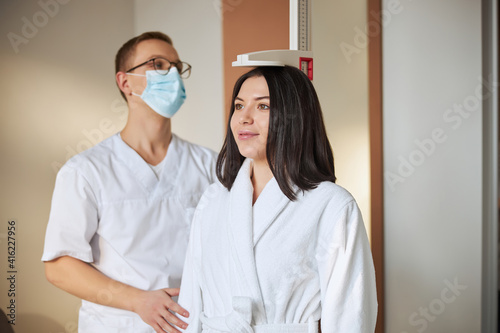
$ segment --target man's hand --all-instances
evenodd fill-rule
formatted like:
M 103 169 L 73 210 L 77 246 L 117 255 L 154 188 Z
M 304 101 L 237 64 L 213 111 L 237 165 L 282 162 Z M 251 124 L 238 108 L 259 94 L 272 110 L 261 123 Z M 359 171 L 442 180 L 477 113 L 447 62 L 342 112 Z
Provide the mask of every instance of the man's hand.
M 57 287 L 85 300 L 99 304 L 135 312 L 149 325 L 153 327 L 157 333 L 179 333 L 169 322 L 181 328 L 186 328 L 188 325 L 171 312 L 187 318 L 189 313 L 172 300 L 171 296 L 178 296 L 179 288 L 168 288 L 150 291 L 142 290 L 109 278 L 89 264 L 72 257 L 64 256 L 45 263 L 46 275 L 48 280 Z M 110 297 L 103 298 L 98 296 L 104 290 L 109 291 Z
M 171 312 L 173 312 L 187 318 L 189 313 L 170 298 L 173 296 L 179 296 L 179 288 L 166 288 L 152 291 L 144 291 L 134 300 L 133 311 L 141 317 L 143 321 L 154 328 L 156 333 L 162 333 L 166 332 L 173 333 L 181 333 L 171 325 L 173 324 L 184 329 L 188 326 L 188 325 Z

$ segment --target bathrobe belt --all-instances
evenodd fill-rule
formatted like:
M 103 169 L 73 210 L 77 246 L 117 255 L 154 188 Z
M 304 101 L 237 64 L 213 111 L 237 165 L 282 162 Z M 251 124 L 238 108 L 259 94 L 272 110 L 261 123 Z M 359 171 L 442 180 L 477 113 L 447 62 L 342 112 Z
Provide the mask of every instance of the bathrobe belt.
M 251 325 L 252 315 L 252 302 L 251 298 L 245 297 L 233 297 L 233 311 L 226 316 L 207 318 L 202 311 L 200 318 L 203 330 L 212 331 L 238 333 L 318 333 L 318 321 L 311 320 L 307 323 L 285 324 L 271 324 Z

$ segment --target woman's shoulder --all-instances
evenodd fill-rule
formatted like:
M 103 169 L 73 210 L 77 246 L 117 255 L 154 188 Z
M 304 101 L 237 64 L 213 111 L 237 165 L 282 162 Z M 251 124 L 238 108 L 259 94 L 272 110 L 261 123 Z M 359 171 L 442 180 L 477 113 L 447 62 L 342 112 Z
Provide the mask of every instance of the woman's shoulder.
M 352 233 L 356 233 L 364 227 L 363 219 L 357 203 L 351 193 L 342 186 L 329 182 L 322 182 L 317 188 L 319 194 L 325 198 L 324 204 L 319 224 L 319 234 L 327 241 L 332 241 L 340 245 L 340 248 L 345 248 L 348 235 Z
M 225 195 L 227 195 L 228 191 L 219 181 L 218 178 L 215 182 L 210 185 L 209 186 L 205 191 L 199 201 L 197 208 L 197 210 L 201 210 L 204 209 L 211 204 L 214 200 L 218 200 L 220 199 Z
M 329 199 L 329 201 L 333 201 L 339 203 L 343 202 L 346 203 L 352 201 L 354 201 L 354 197 L 352 195 L 348 190 L 341 186 L 332 182 L 326 181 L 321 183 L 314 189 L 310 191 L 317 192 L 314 194 L 324 197 L 325 199 Z

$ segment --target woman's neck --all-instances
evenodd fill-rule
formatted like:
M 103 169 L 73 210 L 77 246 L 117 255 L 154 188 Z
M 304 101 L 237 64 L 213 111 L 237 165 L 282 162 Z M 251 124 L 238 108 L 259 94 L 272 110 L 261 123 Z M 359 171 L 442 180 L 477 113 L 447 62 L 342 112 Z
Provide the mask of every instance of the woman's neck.
M 253 194 L 253 203 L 255 203 L 257 199 L 269 181 L 273 178 L 273 174 L 266 161 L 261 163 L 254 163 L 252 171 L 252 178 L 251 176 L 252 184 L 254 189 Z

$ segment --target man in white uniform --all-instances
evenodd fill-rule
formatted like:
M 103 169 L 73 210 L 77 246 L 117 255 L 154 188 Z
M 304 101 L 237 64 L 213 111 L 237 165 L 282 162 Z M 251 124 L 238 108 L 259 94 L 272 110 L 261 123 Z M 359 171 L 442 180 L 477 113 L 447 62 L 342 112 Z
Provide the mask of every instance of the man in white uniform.
M 169 37 L 160 32 L 149 32 L 134 38 L 123 45 L 116 57 L 116 82 L 129 106 L 129 118 L 123 130 L 92 148 L 70 159 L 61 169 L 57 176 L 43 254 L 47 279 L 56 286 L 82 299 L 79 320 L 79 332 L 177 332 L 168 322 L 184 328 L 184 322 L 171 313 L 186 317 L 189 313 L 170 298 L 178 295 L 180 282 L 193 212 L 203 192 L 215 179 L 215 153 L 207 149 L 187 142 L 172 134 L 170 119 L 181 106 L 186 96 L 182 79 L 190 76 L 191 66 L 181 61 Z

